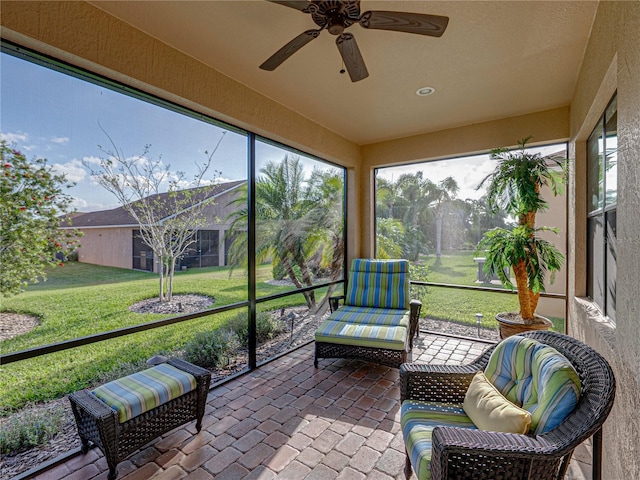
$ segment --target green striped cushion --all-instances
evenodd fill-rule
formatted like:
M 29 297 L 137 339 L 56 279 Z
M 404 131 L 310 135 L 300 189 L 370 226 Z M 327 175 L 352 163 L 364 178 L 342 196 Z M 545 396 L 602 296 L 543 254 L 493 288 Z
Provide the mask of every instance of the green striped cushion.
M 96 388 L 92 392 L 96 397 L 118 412 L 119 422 L 123 423 L 137 416 L 195 389 L 197 384 L 194 376 L 168 364 L 161 364 L 156 366 L 110 382 Z
M 329 318 L 330 320 L 354 323 L 362 324 L 396 326 L 400 325 L 408 328 L 409 324 L 409 311 L 401 309 L 390 309 L 367 307 L 360 307 L 345 305 L 332 313 Z
M 367 347 L 380 348 L 391 350 L 404 350 L 407 336 L 407 328 L 403 326 L 369 325 L 363 325 L 327 319 L 319 327 L 315 333 L 315 341 L 320 342 Z
M 430 464 L 432 452 L 431 446 L 433 429 L 438 426 L 450 426 L 464 428 L 476 429 L 473 423 L 465 413 L 461 406 L 442 405 L 410 400 L 404 400 L 401 409 L 401 424 L 405 445 L 414 470 L 419 480 L 430 480 Z
M 348 285 L 345 300 L 345 305 L 376 307 L 380 308 L 403 309 L 409 309 L 409 262 L 405 260 L 389 260 L 353 259 L 349 274 Z
M 532 413 L 531 433 L 540 434 L 555 428 L 575 407 L 580 396 L 581 384 L 577 373 L 567 358 L 553 348 L 529 338 L 516 335 L 503 340 L 494 350 L 485 369 L 486 378 L 496 386 L 507 399 Z

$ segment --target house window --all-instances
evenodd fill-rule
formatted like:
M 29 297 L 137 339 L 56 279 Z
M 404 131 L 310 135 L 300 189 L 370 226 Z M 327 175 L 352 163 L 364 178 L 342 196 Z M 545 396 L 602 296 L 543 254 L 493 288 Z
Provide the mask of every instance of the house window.
M 588 244 L 587 269 L 587 294 L 611 320 L 615 321 L 617 256 L 616 245 L 617 167 L 617 98 L 614 96 L 588 139 L 587 159 L 588 177 L 588 197 L 587 240 Z
M 219 230 L 199 230 L 196 234 L 194 242 L 188 249 L 185 255 L 179 261 L 177 266 L 179 269 L 186 268 L 193 268 L 215 266 L 219 266 L 218 259 L 218 250 Z
M 135 269 L 149 271 L 153 272 L 153 267 L 154 255 L 152 250 L 149 246 L 145 244 L 140 235 L 140 230 L 133 230 L 133 264 L 132 268 Z

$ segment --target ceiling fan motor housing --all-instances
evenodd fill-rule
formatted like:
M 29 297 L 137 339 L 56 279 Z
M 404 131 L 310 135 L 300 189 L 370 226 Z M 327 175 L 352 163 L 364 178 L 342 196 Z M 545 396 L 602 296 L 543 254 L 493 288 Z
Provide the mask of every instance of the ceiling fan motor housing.
M 310 9 L 311 15 L 314 22 L 323 29 L 326 25 L 328 31 L 334 35 L 338 35 L 342 34 L 344 30 L 358 21 L 360 14 L 360 4 L 359 0 L 340 1 L 336 0 L 320 0 L 311 2 L 315 8 Z

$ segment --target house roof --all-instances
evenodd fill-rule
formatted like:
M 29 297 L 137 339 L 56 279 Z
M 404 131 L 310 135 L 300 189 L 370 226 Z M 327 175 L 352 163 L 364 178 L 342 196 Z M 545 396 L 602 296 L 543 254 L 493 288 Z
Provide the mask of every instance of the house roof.
M 83 213 L 74 214 L 71 218 L 71 224 L 67 223 L 63 226 L 75 228 L 86 228 L 136 226 L 138 224 L 128 212 L 122 206 L 114 209 Z M 193 202 L 199 203 L 209 198 L 218 197 L 230 191 L 247 182 L 245 180 L 235 181 L 217 184 L 212 188 L 206 187 L 202 187 L 195 189 L 190 193 L 194 193 Z M 146 197 L 157 205 L 167 205 L 171 200 L 168 192 Z M 170 207 L 164 209 L 167 211 L 165 218 L 176 212 Z
M 269 1 L 124 2 L 99 0 L 89 3 L 268 98 L 359 145 L 365 145 L 567 106 L 571 101 L 598 5 L 598 1 L 429 1 L 361 0 L 360 11 L 395 11 L 449 16 L 448 26 L 441 38 L 398 32 L 368 29 L 354 23 L 347 31 L 355 37 L 369 74 L 364 80 L 352 84 L 348 74 L 340 74 L 342 63 L 335 36 L 325 30 L 273 71 L 260 70 L 259 66 L 285 44 L 305 31 L 318 28 L 309 14 Z M 425 97 L 416 96 L 416 90 L 427 86 L 435 88 L 435 93 Z

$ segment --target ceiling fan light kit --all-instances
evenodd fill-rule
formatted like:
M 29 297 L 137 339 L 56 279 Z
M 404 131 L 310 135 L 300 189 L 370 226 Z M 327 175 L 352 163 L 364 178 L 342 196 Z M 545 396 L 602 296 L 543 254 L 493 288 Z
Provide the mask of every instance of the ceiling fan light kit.
M 288 1 L 268 0 L 272 3 L 276 3 L 311 15 L 313 20 L 320 28 L 303 32 L 281 48 L 259 67 L 264 70 L 273 71 L 286 60 L 308 43 L 319 36 L 320 32 L 325 29 L 336 37 L 336 44 L 352 82 L 360 81 L 369 76 L 365 63 L 354 36 L 350 33 L 345 33 L 345 29 L 357 24 L 366 29 L 387 30 L 438 37 L 443 34 L 450 18 L 443 16 L 404 12 L 382 11 L 367 11 L 361 14 L 360 5 L 360 0 L 292 0 Z

